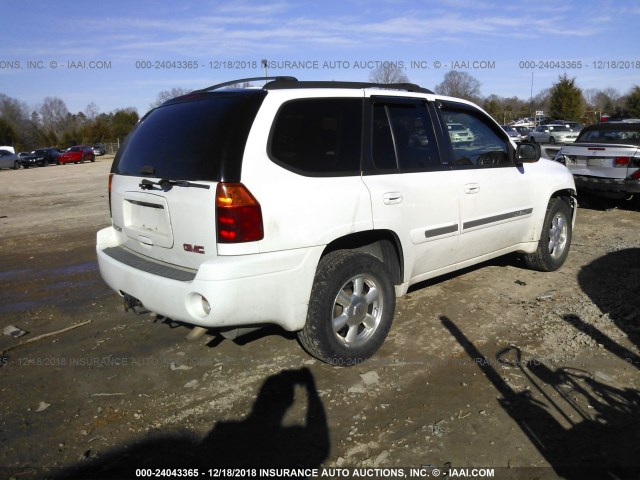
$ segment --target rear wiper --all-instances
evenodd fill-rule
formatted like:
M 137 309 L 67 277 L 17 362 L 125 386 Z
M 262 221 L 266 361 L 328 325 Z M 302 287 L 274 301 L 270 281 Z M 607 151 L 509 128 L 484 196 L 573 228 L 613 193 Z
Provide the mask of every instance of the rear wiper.
M 142 190 L 150 190 L 155 189 L 158 187 L 162 190 L 166 192 L 171 190 L 174 186 L 185 187 L 189 187 L 209 189 L 210 187 L 209 185 L 194 183 L 185 180 L 181 180 L 161 179 L 160 181 L 156 182 L 147 179 L 143 179 L 139 185 Z

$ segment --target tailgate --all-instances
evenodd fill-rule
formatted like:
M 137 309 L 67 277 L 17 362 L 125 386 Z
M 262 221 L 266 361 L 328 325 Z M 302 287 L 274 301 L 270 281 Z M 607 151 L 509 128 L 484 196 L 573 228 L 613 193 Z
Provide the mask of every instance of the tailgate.
M 158 188 L 144 191 L 140 186 L 145 178 L 115 175 L 112 182 L 111 199 L 113 226 L 122 231 L 126 237 L 125 247 L 138 253 L 156 260 L 188 268 L 198 268 L 203 261 L 216 256 L 215 189 L 216 184 L 211 182 L 198 182 L 199 187 L 174 186 L 168 191 Z

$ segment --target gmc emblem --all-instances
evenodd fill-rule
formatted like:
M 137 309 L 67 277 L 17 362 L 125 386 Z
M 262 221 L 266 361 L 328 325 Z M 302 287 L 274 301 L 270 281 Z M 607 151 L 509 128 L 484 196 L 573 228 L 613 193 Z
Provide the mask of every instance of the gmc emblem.
M 183 247 L 185 251 L 200 254 L 204 254 L 205 252 L 204 246 L 193 245 L 191 244 L 185 243 L 184 242 Z

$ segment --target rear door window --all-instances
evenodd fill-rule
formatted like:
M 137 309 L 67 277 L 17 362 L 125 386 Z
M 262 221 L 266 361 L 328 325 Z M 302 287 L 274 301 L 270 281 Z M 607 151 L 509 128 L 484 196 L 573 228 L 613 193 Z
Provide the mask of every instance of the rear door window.
M 416 101 L 401 101 L 397 99 L 375 99 L 373 105 L 372 133 L 372 155 L 375 168 L 380 172 L 401 171 L 430 171 L 448 169 L 448 165 L 442 163 L 439 153 L 430 117 L 424 102 Z

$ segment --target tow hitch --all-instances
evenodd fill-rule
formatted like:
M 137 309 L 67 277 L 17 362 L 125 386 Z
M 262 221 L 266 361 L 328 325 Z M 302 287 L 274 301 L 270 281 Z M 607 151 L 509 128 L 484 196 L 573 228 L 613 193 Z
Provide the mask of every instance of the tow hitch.
M 127 294 L 123 293 L 123 303 L 124 311 L 127 312 L 131 311 L 137 315 L 144 314 L 149 312 L 138 299 L 134 297 Z

